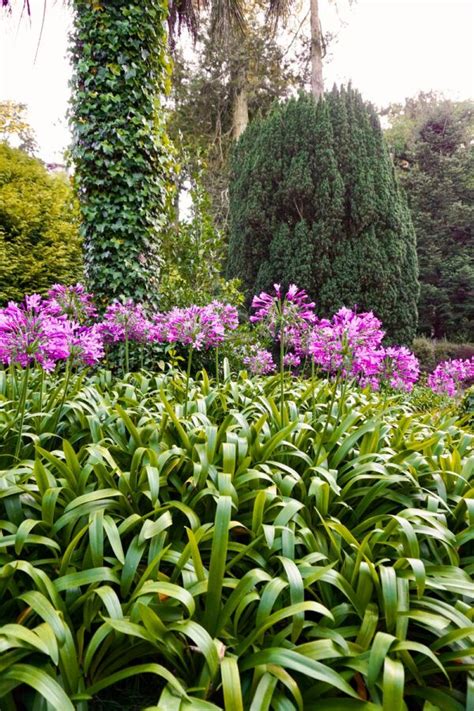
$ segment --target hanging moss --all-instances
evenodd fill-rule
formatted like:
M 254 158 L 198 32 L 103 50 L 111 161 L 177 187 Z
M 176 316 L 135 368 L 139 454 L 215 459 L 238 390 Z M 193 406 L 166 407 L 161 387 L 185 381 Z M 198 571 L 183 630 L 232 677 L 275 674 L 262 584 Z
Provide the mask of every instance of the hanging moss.
M 311 96 L 301 96 L 275 108 L 269 117 L 250 126 L 236 145 L 231 166 L 230 204 L 231 226 L 228 269 L 229 276 L 242 278 L 249 297 L 274 282 L 295 283 L 309 291 L 321 315 L 329 315 L 343 305 L 373 310 L 383 321 L 390 338 L 409 343 L 416 332 L 418 290 L 415 234 L 404 197 L 399 188 L 375 111 L 352 88 L 333 91 L 317 104 Z
M 164 93 L 168 75 L 165 22 L 167 10 L 167 0 L 110 0 L 106 1 L 74 0 L 74 28 L 71 40 L 71 54 L 73 65 L 71 125 L 73 132 L 73 156 L 77 193 L 79 198 L 84 244 L 86 276 L 92 291 L 104 302 L 112 298 L 129 297 L 149 303 L 155 302 L 160 269 L 160 229 L 166 220 L 168 196 L 166 139 L 160 127 L 160 96 Z

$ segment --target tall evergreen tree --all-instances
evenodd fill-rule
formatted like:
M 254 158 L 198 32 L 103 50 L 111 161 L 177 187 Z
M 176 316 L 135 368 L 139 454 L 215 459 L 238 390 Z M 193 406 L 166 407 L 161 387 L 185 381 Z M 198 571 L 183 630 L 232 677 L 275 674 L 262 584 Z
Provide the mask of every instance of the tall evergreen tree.
M 311 96 L 303 96 L 276 107 L 269 117 L 250 126 L 237 144 L 232 157 L 230 195 L 231 227 L 228 273 L 242 279 L 248 294 L 267 288 L 275 281 L 294 282 L 307 289 L 316 302 L 320 313 L 328 315 L 344 305 L 374 310 L 383 321 L 391 338 L 408 343 L 416 332 L 418 286 L 415 236 L 405 199 L 399 188 L 377 116 L 372 107 L 364 103 L 359 93 L 349 88 L 333 91 L 317 104 Z
M 393 153 L 400 180 L 406 191 L 417 235 L 421 290 L 419 307 L 421 332 L 431 337 L 474 340 L 474 194 L 472 177 L 474 173 L 474 104 L 470 102 L 453 102 L 431 94 L 422 94 L 407 101 L 404 106 L 392 106 L 388 111 L 391 124 L 387 137 Z

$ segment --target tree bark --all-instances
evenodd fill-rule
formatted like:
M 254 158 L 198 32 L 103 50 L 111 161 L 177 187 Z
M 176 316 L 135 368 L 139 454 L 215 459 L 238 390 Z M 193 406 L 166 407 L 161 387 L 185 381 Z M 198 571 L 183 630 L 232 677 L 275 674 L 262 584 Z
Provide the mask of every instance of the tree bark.
M 234 98 L 232 112 L 233 112 L 232 123 L 232 136 L 234 140 L 237 140 L 245 130 L 249 122 L 248 101 L 247 89 L 243 80 L 238 87 Z
M 310 8 L 311 12 L 311 91 L 314 97 L 318 99 L 323 95 L 324 89 L 322 65 L 323 53 L 323 46 L 320 19 L 319 16 L 319 0 L 311 0 Z

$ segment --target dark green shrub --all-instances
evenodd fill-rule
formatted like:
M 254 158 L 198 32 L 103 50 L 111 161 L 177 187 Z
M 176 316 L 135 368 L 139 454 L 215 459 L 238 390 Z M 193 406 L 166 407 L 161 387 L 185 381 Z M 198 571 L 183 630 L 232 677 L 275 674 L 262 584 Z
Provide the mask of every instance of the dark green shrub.
M 432 372 L 439 363 L 446 360 L 455 359 L 468 359 L 474 356 L 474 343 L 459 343 L 446 340 L 433 340 L 423 337 L 417 337 L 412 344 L 412 350 L 419 360 L 422 372 Z
M 333 91 L 317 104 L 311 96 L 300 96 L 276 107 L 266 119 L 252 123 L 236 145 L 231 162 L 230 205 L 231 231 L 230 235 L 228 273 L 241 279 L 248 297 L 276 282 L 293 282 L 306 289 L 317 303 L 318 314 L 329 316 L 343 305 L 374 311 L 383 322 L 389 337 L 401 343 L 410 343 L 416 331 L 418 287 L 415 235 L 406 203 L 398 185 L 376 113 L 352 88 Z
M 436 363 L 434 344 L 433 340 L 423 337 L 415 338 L 412 344 L 412 350 L 420 362 L 420 367 L 423 372 L 430 372 L 435 369 Z

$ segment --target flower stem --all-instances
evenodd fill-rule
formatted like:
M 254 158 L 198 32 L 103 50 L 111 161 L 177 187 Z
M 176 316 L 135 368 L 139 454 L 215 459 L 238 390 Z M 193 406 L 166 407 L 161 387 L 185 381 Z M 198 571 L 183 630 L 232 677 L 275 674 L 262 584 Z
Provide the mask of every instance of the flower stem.
M 128 374 L 129 372 L 129 341 L 127 333 L 125 336 L 125 373 Z
M 216 379 L 216 383 L 219 388 L 220 381 L 219 376 L 219 349 L 217 346 L 215 349 L 215 363 Z
M 326 418 L 324 426 L 319 443 L 317 451 L 315 458 L 315 465 L 318 466 L 319 457 L 323 444 L 328 427 L 335 401 L 337 393 L 338 384 L 339 384 L 340 373 L 338 372 L 335 380 L 330 402 L 328 409 Z
M 186 385 L 185 394 L 184 417 L 187 418 L 188 401 L 189 383 L 191 371 L 192 362 L 193 348 L 194 347 L 190 346 L 188 354 L 188 358 L 186 374 Z
M 20 419 L 18 435 L 15 451 L 15 460 L 19 456 L 22 438 L 26 406 L 26 402 L 28 387 L 29 373 L 30 369 L 28 365 L 25 369 L 23 379 L 20 395 L 19 403 L 19 407 L 18 411 L 20 415 Z
M 283 324 L 280 333 L 280 408 L 281 424 L 283 427 L 284 421 L 284 357 L 285 345 L 284 341 Z
M 63 408 L 66 400 L 69 384 L 71 372 L 71 357 L 66 360 L 65 376 L 64 379 L 64 386 L 62 395 L 58 410 L 57 411 L 55 419 L 54 431 L 56 431 L 57 427 L 59 423 Z

